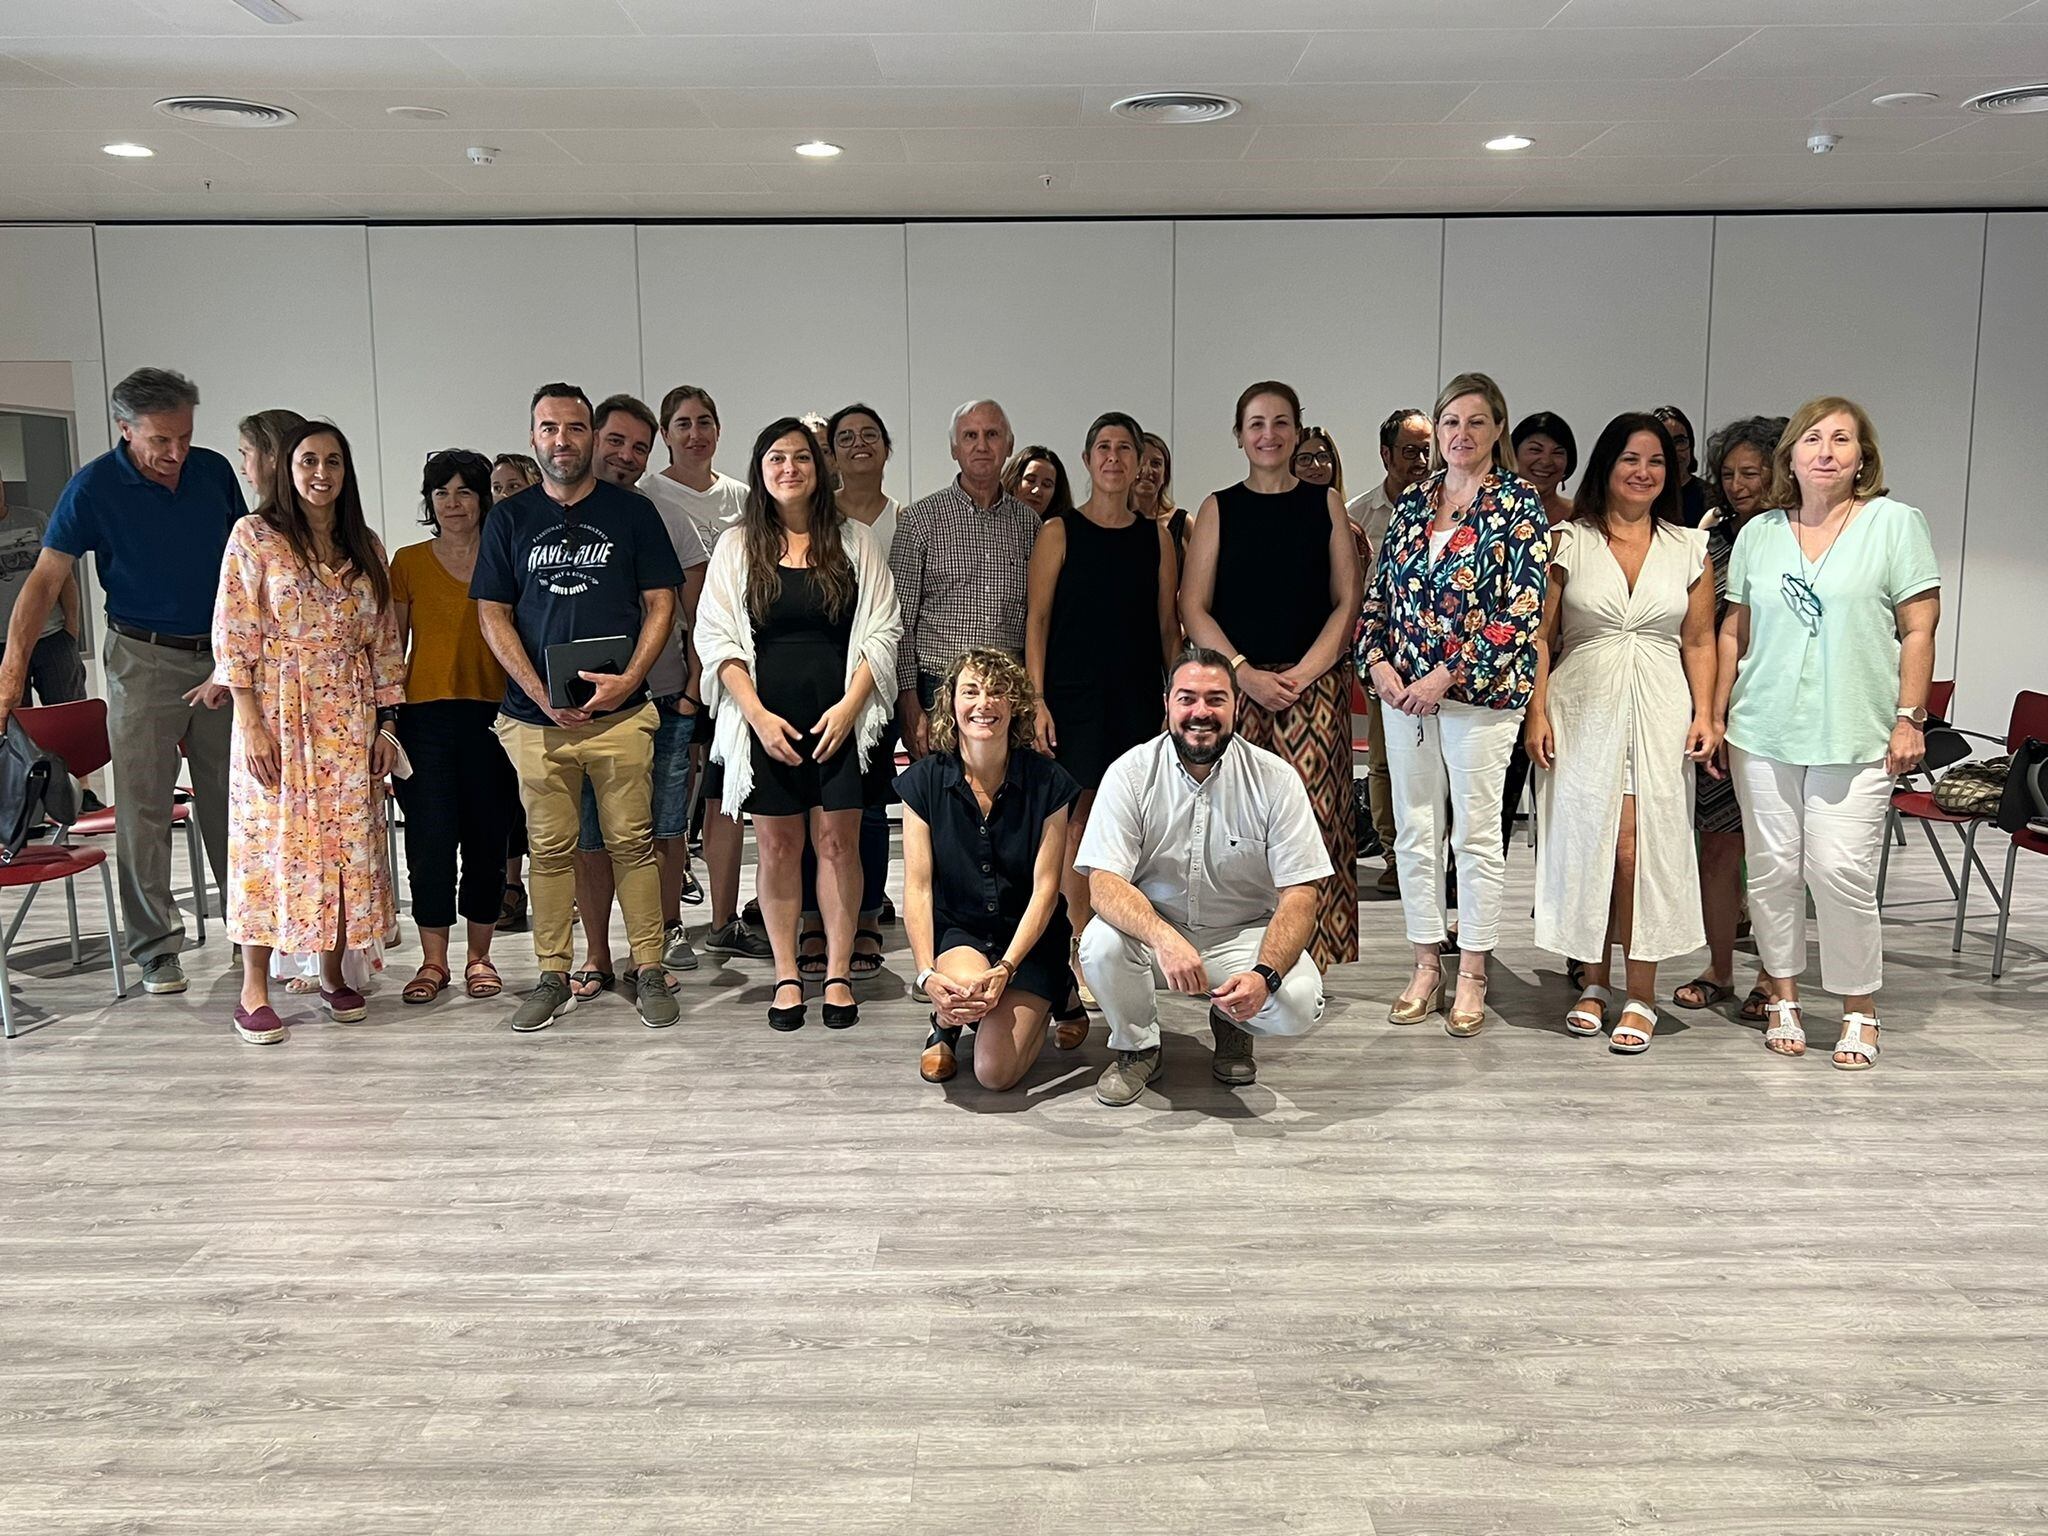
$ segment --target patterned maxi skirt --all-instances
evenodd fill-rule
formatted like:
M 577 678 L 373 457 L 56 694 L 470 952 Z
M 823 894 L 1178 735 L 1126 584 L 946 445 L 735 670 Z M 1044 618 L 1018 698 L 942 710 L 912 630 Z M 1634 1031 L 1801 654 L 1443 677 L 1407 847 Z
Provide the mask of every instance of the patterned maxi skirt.
M 1237 730 L 1246 740 L 1286 759 L 1301 774 L 1335 873 L 1317 883 L 1317 921 L 1308 952 L 1320 969 L 1357 960 L 1359 935 L 1356 875 L 1348 664 L 1339 663 L 1310 686 L 1293 706 L 1275 715 L 1245 696 L 1239 700 Z

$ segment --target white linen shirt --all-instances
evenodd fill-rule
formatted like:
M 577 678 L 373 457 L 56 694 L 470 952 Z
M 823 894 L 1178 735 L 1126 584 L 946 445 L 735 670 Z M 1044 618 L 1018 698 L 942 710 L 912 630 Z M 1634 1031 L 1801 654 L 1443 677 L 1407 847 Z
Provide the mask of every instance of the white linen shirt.
M 1124 754 L 1109 767 L 1098 791 L 1074 864 L 1081 874 L 1100 869 L 1132 882 L 1164 919 L 1182 929 L 1242 928 L 1270 920 L 1281 888 L 1310 883 L 1334 873 L 1304 784 L 1297 770 L 1275 754 L 1234 736 L 1204 781 L 1196 781 L 1183 766 L 1171 736 L 1164 734 Z

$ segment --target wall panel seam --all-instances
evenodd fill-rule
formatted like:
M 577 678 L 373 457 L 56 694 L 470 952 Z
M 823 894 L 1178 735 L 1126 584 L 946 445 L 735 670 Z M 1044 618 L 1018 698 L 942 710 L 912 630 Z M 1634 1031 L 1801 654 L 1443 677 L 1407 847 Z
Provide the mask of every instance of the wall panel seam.
M 1988 274 L 1989 213 L 1982 215 L 1976 334 L 1974 340 L 1971 387 L 1965 448 L 1962 505 L 1960 509 L 1959 556 L 1954 588 L 1954 616 L 1950 628 L 1955 672 L 1961 671 L 1965 589 L 1969 548 L 1968 525 L 1973 476 L 1977 402 L 1980 385 L 1984 334 L 1985 292 Z

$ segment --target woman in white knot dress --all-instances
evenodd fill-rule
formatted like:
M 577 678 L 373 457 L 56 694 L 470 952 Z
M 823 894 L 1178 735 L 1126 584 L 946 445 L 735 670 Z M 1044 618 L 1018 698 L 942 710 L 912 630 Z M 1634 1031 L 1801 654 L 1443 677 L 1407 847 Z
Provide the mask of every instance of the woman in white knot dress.
M 1572 520 L 1556 530 L 1535 690 L 1524 727 L 1529 754 L 1536 767 L 1539 836 L 1535 931 L 1538 947 L 1586 962 L 1586 985 L 1564 1024 L 1572 1035 L 1597 1035 L 1609 1021 L 1611 946 L 1620 944 L 1626 958 L 1626 1002 L 1614 1022 L 1609 1049 L 1631 1055 L 1647 1049 L 1655 1029 L 1656 965 L 1704 944 L 1692 823 L 1693 763 L 1709 761 L 1719 741 L 1712 719 L 1714 672 L 1714 593 L 1704 531 L 1684 528 L 1672 441 L 1654 416 L 1631 413 L 1611 421 L 1590 454 Z

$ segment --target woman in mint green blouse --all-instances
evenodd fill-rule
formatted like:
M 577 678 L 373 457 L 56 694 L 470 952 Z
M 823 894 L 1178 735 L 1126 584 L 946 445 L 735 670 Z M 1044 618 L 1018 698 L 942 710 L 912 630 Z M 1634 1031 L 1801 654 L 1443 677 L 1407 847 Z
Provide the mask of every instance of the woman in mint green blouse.
M 1922 512 L 1887 495 L 1876 434 L 1863 408 L 1841 397 L 1821 397 L 1794 412 L 1773 456 L 1772 510 L 1755 514 L 1736 539 L 1727 579 L 1729 608 L 1721 630 L 1717 702 L 1744 824 L 1752 924 L 1770 996 L 1765 1044 L 1776 1053 L 1798 1057 L 1806 1050 L 1797 980 L 1805 965 L 1805 895 L 1814 897 L 1824 988 L 1844 998 L 1843 1028 L 1832 1061 L 1841 1070 L 1867 1070 L 1879 1054 L 1875 995 L 1883 980 L 1876 878 L 1893 781 L 1921 763 L 1941 579 Z

